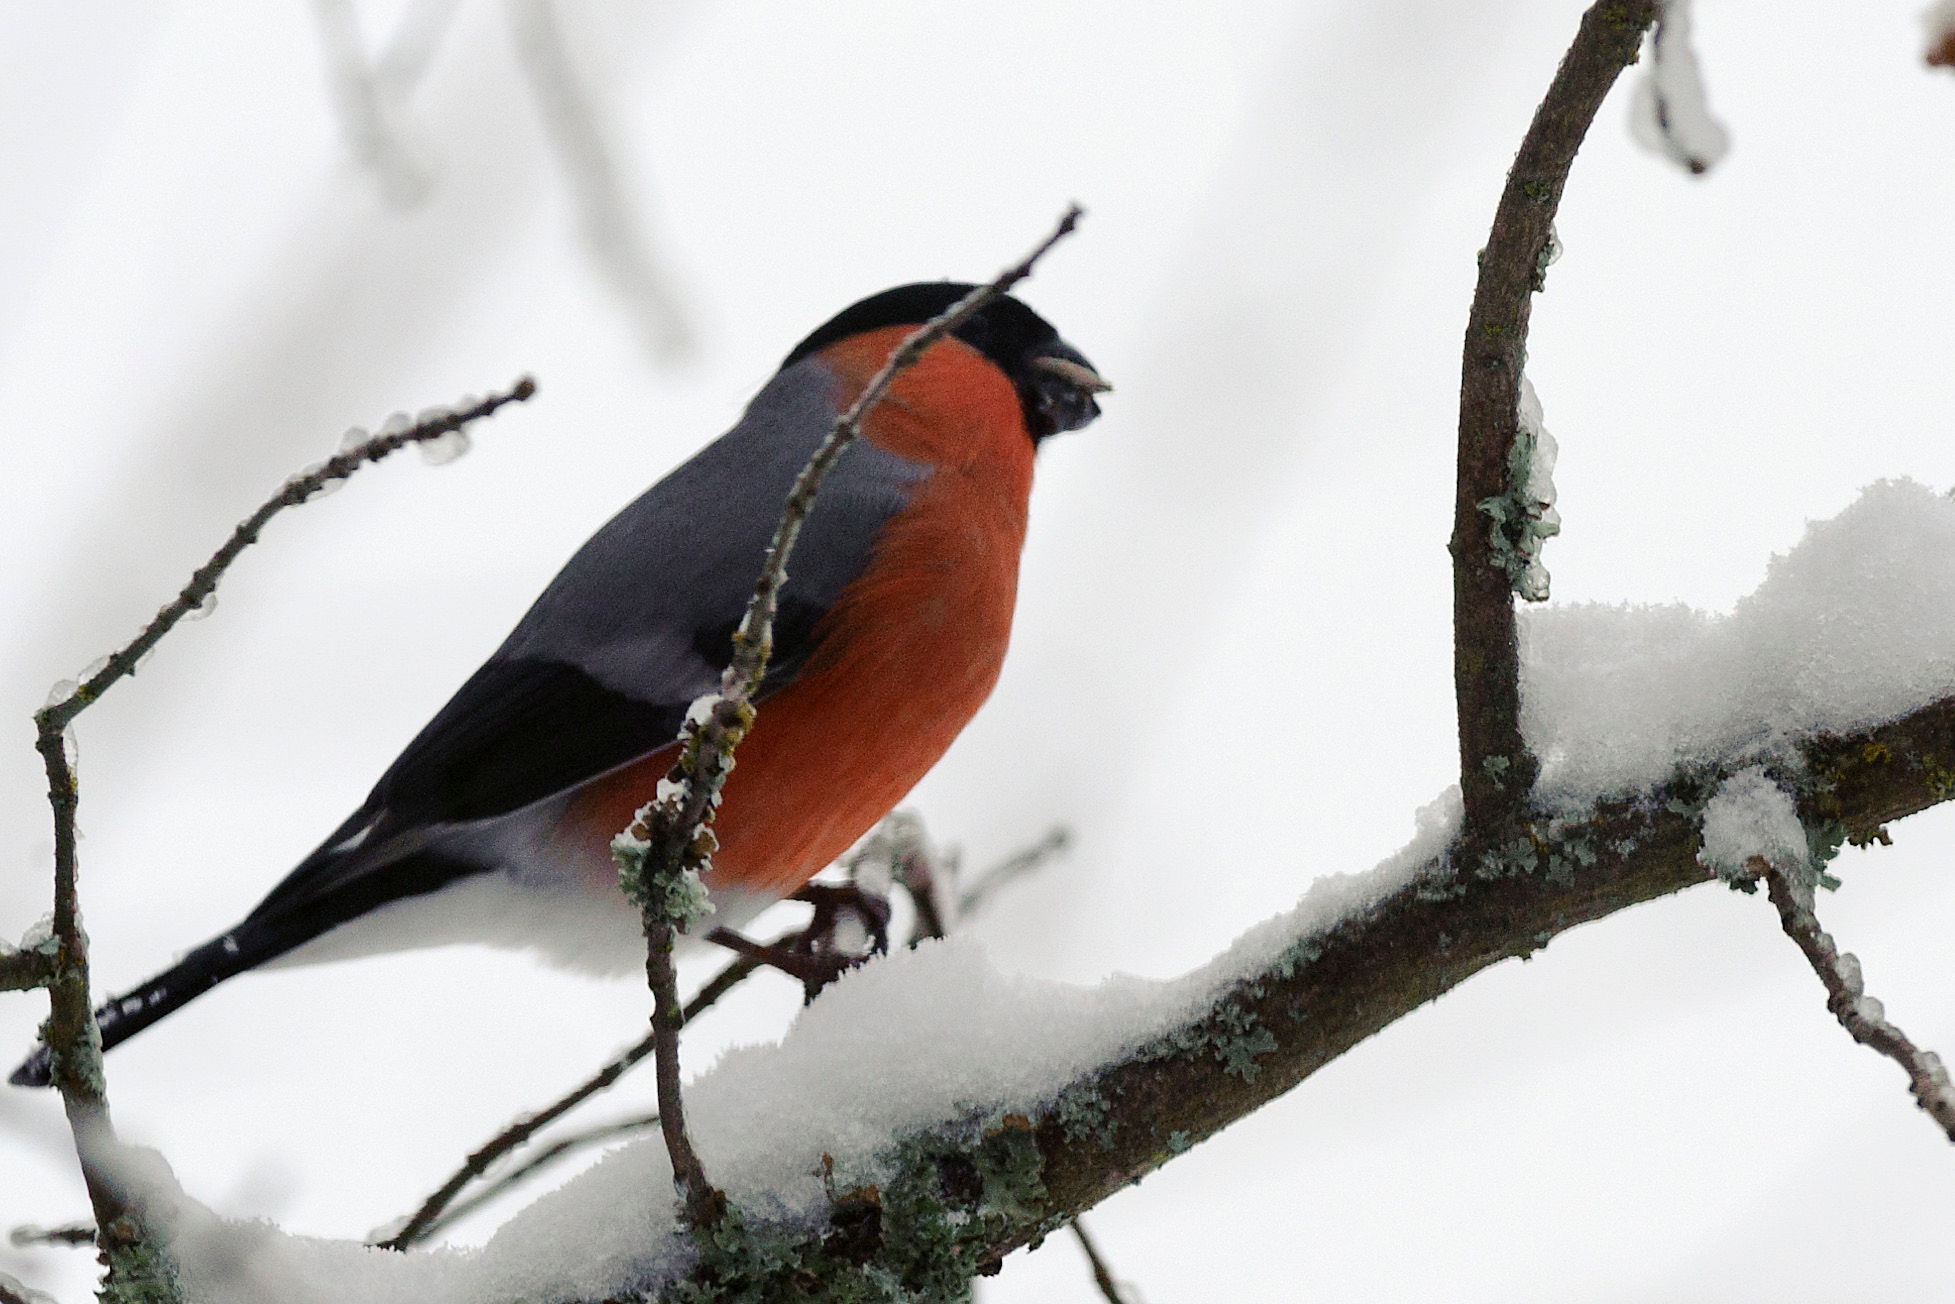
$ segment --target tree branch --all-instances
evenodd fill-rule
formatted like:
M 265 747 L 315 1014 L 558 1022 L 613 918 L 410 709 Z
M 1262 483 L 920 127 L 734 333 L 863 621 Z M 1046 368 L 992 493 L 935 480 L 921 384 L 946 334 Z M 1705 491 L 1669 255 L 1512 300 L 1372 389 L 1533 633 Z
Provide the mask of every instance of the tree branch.
M 1008 1252 L 1040 1240 L 1104 1199 L 1294 1086 L 1368 1037 L 1501 960 L 1532 955 L 1566 930 L 1715 877 L 1699 861 L 1702 807 L 1724 778 L 1756 761 L 1734 756 L 1726 764 L 1682 771 L 1640 800 L 1605 803 L 1582 819 L 1527 827 L 1534 852 L 1494 871 L 1460 859 L 1460 842 L 1428 860 L 1382 900 L 1292 940 L 1269 965 L 1229 983 L 1201 1016 L 1065 1084 L 1050 1103 L 1026 1115 L 1008 1115 L 973 1135 L 970 1118 L 952 1118 L 891 1142 L 895 1175 L 879 1186 L 880 1207 L 906 1218 L 955 1215 L 900 1238 L 891 1212 L 881 1247 L 868 1256 L 836 1231 L 746 1227 L 746 1255 L 704 1258 L 688 1280 L 723 1297 L 868 1271 L 924 1273 L 918 1244 L 941 1232 L 926 1262 L 942 1273 L 991 1271 Z M 1803 825 L 1841 838 L 1870 838 L 1882 824 L 1955 797 L 1955 773 L 1941 762 L 1955 756 L 1955 697 L 1857 735 L 1799 740 L 1807 780 L 1795 802 Z M 836 1227 L 857 1216 L 844 1195 L 835 1201 Z
M 1490 841 L 1522 814 L 1539 768 L 1519 730 L 1519 660 L 1510 575 L 1494 533 L 1525 528 L 1520 522 L 1490 519 L 1486 506 L 1510 497 L 1510 452 L 1514 448 L 1531 305 L 1550 251 L 1554 218 L 1572 161 L 1601 103 L 1623 69 L 1635 61 L 1643 35 L 1661 11 L 1661 0 L 1601 0 L 1587 11 L 1510 169 L 1480 266 L 1463 349 L 1455 519 L 1450 548 L 1454 563 L 1455 681 L 1463 793 L 1469 839 Z M 1504 539 L 1511 557 L 1518 539 Z

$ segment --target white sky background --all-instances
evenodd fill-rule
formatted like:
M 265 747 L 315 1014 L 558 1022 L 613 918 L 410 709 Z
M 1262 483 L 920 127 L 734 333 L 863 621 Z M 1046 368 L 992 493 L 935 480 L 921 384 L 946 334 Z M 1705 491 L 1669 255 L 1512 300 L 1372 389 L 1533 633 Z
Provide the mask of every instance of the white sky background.
M 1090 218 L 1024 293 L 1119 386 L 1098 426 L 1045 447 L 1012 658 L 993 701 L 914 801 L 978 865 L 1067 821 L 1076 853 L 1003 899 L 976 927 L 1002 963 L 1067 979 L 1179 972 L 1295 899 L 1317 873 L 1370 867 L 1453 776 L 1447 555 L 1460 330 L 1501 176 L 1583 7 L 1572 0 L 1325 0 L 1297 5 L 565 5 L 564 24 L 701 344 L 689 365 L 656 367 L 584 255 L 499 5 L 465 4 L 403 120 L 436 185 L 427 205 L 402 215 L 351 162 L 331 113 L 308 5 L 97 4 L 86 17 L 16 0 L 0 7 L 0 688 L 0 930 L 16 936 L 47 908 L 47 815 L 26 719 L 51 684 L 127 637 L 283 474 L 330 451 L 344 428 L 537 374 L 539 399 L 478 429 L 474 453 L 437 472 L 404 457 L 275 525 L 225 583 L 217 616 L 184 629 L 80 725 L 85 903 L 101 991 L 121 990 L 236 919 L 349 809 L 591 528 L 730 421 L 798 337 L 856 297 L 907 279 L 989 276 L 1078 197 Z M 1850 1043 L 1764 901 L 1705 887 L 1583 929 L 1412 1016 L 1093 1216 L 1109 1258 L 1153 1303 L 1302 1293 L 1334 1300 L 1910 1300 L 1948 1297 L 1955 1155 L 1908 1099 L 1899 1069 Z M 1694 24 L 1712 101 L 1735 146 L 1700 180 L 1630 144 L 1625 77 L 1576 164 L 1528 368 L 1558 440 L 1562 535 L 1545 552 L 1557 600 L 1681 601 L 1725 611 L 1801 533 L 1881 475 L 1955 485 L 1946 328 L 1955 298 L 1955 78 L 1922 68 L 1914 3 L 1699 3 Z M 469 1149 L 639 1035 L 643 985 L 566 977 L 512 954 L 455 949 L 237 979 L 110 1056 L 110 1089 L 124 1134 L 164 1150 L 189 1191 L 222 1211 L 351 1238 L 411 1208 Z M 1919 1042 L 1955 1051 L 1950 817 L 1897 825 L 1894 849 L 1843 855 L 1821 918 L 1865 964 L 1869 989 Z M 86 1214 L 54 1097 L 0 1091 L 0 1225 Z M 695 1066 L 727 1044 L 776 1036 L 795 1006 L 788 985 L 756 982 L 688 1039 Z M 1071 1242 L 1056 1240 L 983 1286 L 989 1302 L 1095 1298 Z M 0 1248 L 0 1269 L 78 1302 L 92 1272 L 85 1253 Z M 0 1056 L 26 1048 L 44 1005 L 0 999 Z M 587 1111 L 590 1122 L 645 1107 L 649 1072 Z M 364 5 L 371 40 L 391 28 L 394 6 Z M 513 1204 L 456 1230 L 479 1242 Z

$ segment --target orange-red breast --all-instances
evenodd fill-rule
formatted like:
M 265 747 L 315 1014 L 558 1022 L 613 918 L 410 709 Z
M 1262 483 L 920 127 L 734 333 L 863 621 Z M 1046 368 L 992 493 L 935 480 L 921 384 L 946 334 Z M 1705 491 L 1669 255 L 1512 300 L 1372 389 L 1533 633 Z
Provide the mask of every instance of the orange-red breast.
M 534 948 L 558 963 L 602 971 L 642 965 L 640 918 L 622 897 L 608 846 L 670 766 L 679 725 L 692 700 L 714 690 L 789 486 L 816 446 L 905 336 L 973 287 L 945 282 L 901 286 L 852 305 L 796 346 L 734 427 L 621 511 L 575 554 L 496 652 L 405 749 L 359 808 L 237 925 L 99 1011 L 104 1046 L 113 1046 L 229 977 L 253 967 L 466 941 Z M 758 717 L 724 791 L 711 886 L 718 925 L 734 925 L 803 885 L 884 816 L 934 764 L 992 691 L 1009 639 L 1035 450 L 1042 438 L 1091 423 L 1104 385 L 1085 358 L 1020 301 L 997 298 L 898 378 L 825 483 L 792 559 Z M 47 1083 L 45 1047 L 13 1073 L 16 1085 Z

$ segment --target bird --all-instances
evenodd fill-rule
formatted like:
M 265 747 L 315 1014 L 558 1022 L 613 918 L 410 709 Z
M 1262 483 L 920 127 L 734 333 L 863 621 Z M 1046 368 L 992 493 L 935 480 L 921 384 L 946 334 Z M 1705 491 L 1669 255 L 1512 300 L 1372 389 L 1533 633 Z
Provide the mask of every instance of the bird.
M 789 488 L 813 451 L 905 338 L 976 288 L 943 280 L 898 286 L 852 304 L 795 345 L 731 428 L 622 509 L 572 556 L 503 642 L 384 771 L 363 803 L 237 924 L 96 1011 L 104 1049 L 113 1047 L 226 980 L 258 966 L 310 963 L 463 941 L 526 948 L 563 967 L 614 974 L 644 963 L 641 916 L 623 897 L 609 845 L 671 767 L 688 706 L 716 688 Z M 805 885 L 885 816 L 940 758 L 993 690 L 1009 641 L 1036 449 L 1045 438 L 1091 424 L 1109 384 L 1046 320 L 1014 296 L 998 295 L 927 350 L 872 409 L 818 493 L 780 593 L 772 656 L 714 826 L 718 844 L 707 880 L 717 926 L 734 927 Z M 11 1074 L 13 1085 L 46 1086 L 51 1062 L 43 1044 Z

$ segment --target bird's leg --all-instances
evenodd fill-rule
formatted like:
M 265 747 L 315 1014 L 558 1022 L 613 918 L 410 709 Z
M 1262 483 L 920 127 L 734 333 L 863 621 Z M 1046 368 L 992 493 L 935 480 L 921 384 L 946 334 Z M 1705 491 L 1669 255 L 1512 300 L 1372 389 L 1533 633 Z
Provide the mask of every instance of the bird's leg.
M 890 908 L 886 898 L 853 885 L 808 884 L 791 898 L 813 904 L 816 913 L 808 926 L 783 944 L 760 944 L 728 928 L 716 928 L 707 933 L 705 939 L 796 978 L 804 987 L 804 1003 L 811 1001 L 842 974 L 874 955 L 886 952 Z M 836 933 L 843 914 L 853 915 L 871 941 L 869 954 L 853 954 L 837 945 Z

